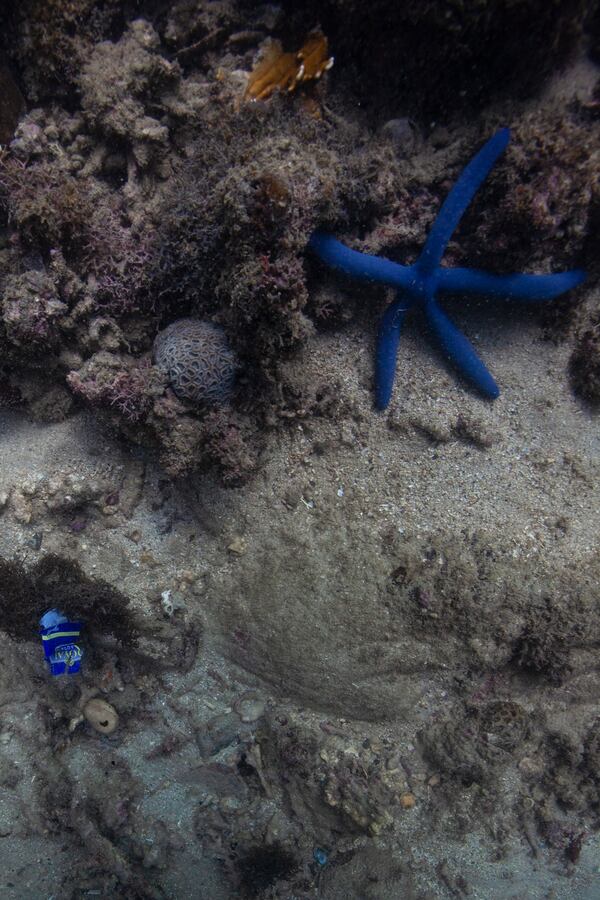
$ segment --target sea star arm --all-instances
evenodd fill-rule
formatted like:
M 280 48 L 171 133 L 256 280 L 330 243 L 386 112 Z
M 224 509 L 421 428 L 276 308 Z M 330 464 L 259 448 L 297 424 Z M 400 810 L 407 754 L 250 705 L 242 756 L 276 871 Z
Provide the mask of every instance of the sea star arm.
M 478 293 L 500 298 L 532 302 L 550 300 L 575 287 L 585 279 L 585 273 L 579 270 L 546 275 L 493 275 L 466 268 L 443 268 L 440 264 L 448 242 L 476 192 L 510 139 L 509 128 L 497 132 L 481 149 L 466 167 L 447 197 L 430 231 L 423 250 L 417 262 L 411 266 L 404 266 L 386 259 L 351 250 L 329 234 L 317 231 L 310 239 L 309 246 L 325 263 L 354 278 L 391 285 L 399 291 L 399 297 L 386 311 L 378 334 L 376 364 L 376 401 L 378 409 L 384 409 L 389 401 L 393 387 L 396 357 L 405 312 L 413 305 L 422 306 L 443 351 L 463 375 L 487 397 L 495 398 L 500 394 L 496 383 L 468 340 L 454 325 L 435 300 L 435 292 Z
M 459 293 L 475 293 L 516 300 L 536 302 L 550 300 L 580 284 L 586 276 L 583 270 L 573 270 L 560 273 L 541 275 L 520 274 L 494 275 L 484 272 L 467 268 L 442 268 L 438 269 L 438 290 Z
M 428 301 L 425 309 L 426 317 L 437 338 L 440 345 L 445 354 L 465 378 L 470 382 L 482 393 L 491 399 L 497 398 L 500 392 L 495 380 L 478 356 L 468 339 L 460 332 L 433 298 Z
M 510 139 L 510 130 L 504 127 L 492 136 L 464 169 L 445 200 L 431 229 L 422 252 L 416 265 L 424 274 L 431 274 L 439 266 L 448 242 L 474 195 L 491 170 L 498 157 L 506 147 Z
M 397 350 L 399 344 L 401 328 L 407 311 L 407 304 L 400 298 L 389 306 L 381 321 L 378 332 L 375 367 L 376 408 L 380 410 L 385 409 L 390 401 L 395 377 Z
M 400 289 L 408 289 L 414 281 L 415 275 L 412 267 L 407 267 L 381 257 L 373 256 L 350 249 L 332 236 L 323 232 L 316 232 L 310 237 L 309 246 L 320 258 L 326 264 L 354 278 L 387 284 Z

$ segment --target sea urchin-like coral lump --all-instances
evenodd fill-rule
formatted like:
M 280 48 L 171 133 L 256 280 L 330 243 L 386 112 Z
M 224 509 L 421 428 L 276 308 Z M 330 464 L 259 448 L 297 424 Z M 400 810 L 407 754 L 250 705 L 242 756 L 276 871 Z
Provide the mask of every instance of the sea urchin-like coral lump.
M 158 334 L 154 343 L 154 360 L 157 367 L 166 375 L 173 390 L 179 399 L 200 405 L 225 403 L 231 397 L 237 366 L 237 356 L 229 346 L 224 330 L 212 323 L 196 319 L 187 318 L 175 321 Z

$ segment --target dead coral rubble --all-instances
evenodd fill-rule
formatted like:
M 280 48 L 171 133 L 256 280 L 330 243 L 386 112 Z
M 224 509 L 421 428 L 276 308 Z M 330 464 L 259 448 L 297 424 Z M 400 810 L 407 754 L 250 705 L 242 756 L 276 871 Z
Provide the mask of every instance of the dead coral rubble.
M 74 392 L 93 406 L 97 405 L 116 410 L 127 422 L 138 422 L 149 413 L 154 397 L 159 397 L 163 390 L 162 380 L 157 372 L 150 365 L 149 360 L 136 360 L 104 351 L 100 351 L 88 359 L 79 370 L 70 372 L 67 376 L 67 382 Z
M 492 260 L 505 271 L 518 270 L 526 265 L 530 268 L 568 266 L 576 262 L 587 268 L 595 265 L 595 252 L 589 243 L 588 235 L 593 232 L 600 175 L 598 144 L 600 137 L 600 123 L 585 123 L 577 113 L 561 111 L 560 113 L 541 111 L 525 115 L 516 123 L 505 163 L 494 172 L 483 195 L 482 218 L 471 233 L 468 224 L 481 214 L 474 211 L 465 222 L 465 239 L 461 238 L 461 251 L 470 256 L 471 252 Z
M 408 793 L 407 777 L 392 743 L 387 741 L 374 747 L 356 745 L 351 738 L 335 732 L 328 736 L 322 732 L 318 733 L 301 721 L 287 719 L 283 725 L 275 720 L 265 723 L 258 737 L 268 771 L 285 773 L 282 779 L 275 774 L 271 776 L 274 782 L 283 784 L 287 801 L 294 810 L 304 810 L 303 817 L 317 832 L 324 829 L 358 834 L 379 835 L 392 825 L 395 816 L 401 813 L 402 805 L 401 798 Z
M 98 44 L 83 67 L 78 79 L 82 95 L 82 106 L 87 120 L 106 140 L 117 139 L 130 147 L 138 168 L 145 169 L 153 163 L 155 170 L 167 175 L 169 170 L 164 168 L 169 147 L 169 128 L 164 119 L 164 110 L 177 101 L 177 92 L 181 86 L 181 73 L 177 64 L 170 62 L 161 55 L 159 36 L 149 23 L 140 19 L 132 23 L 118 43 L 108 41 Z M 149 114 L 158 107 L 163 114 L 159 117 Z M 190 99 L 188 95 L 186 113 L 189 113 Z M 120 73 L 117 81 L 113 76 L 114 72 Z
M 33 346 L 43 346 L 46 350 L 57 343 L 59 338 L 58 325 L 68 311 L 68 307 L 60 298 L 55 279 L 43 272 L 34 270 L 18 275 L 9 275 L 4 282 L 4 293 L 1 303 L 2 316 L 8 340 L 26 352 Z
M 6 199 L 10 222 L 18 230 L 19 236 L 28 246 L 47 252 L 51 249 L 61 247 L 68 259 L 80 247 L 92 215 L 93 206 L 90 185 L 75 178 L 63 164 L 45 160 L 29 162 L 4 153 L 0 158 L 0 187 Z

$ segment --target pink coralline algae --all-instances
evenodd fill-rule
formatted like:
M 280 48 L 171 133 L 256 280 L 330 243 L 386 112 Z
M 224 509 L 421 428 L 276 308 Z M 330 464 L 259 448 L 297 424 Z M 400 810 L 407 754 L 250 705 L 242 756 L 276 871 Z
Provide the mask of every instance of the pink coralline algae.
M 67 306 L 60 300 L 53 279 L 44 273 L 33 270 L 17 275 L 11 275 L 6 278 L 3 297 L 0 306 L 2 316 L 8 339 L 15 345 L 28 348 L 39 345 L 46 345 L 56 338 L 58 324 L 68 311 Z
M 221 404 L 229 400 L 232 394 L 237 366 L 237 356 L 229 346 L 224 330 L 210 322 L 189 318 L 175 321 L 157 335 L 154 345 L 154 360 L 157 367 L 167 377 L 172 388 L 179 399 L 199 405 Z
M 79 371 L 72 371 L 67 376 L 67 382 L 74 393 L 89 403 L 114 409 L 128 422 L 138 422 L 146 416 L 153 402 L 153 383 L 152 370 L 147 360 L 138 361 L 132 360 L 127 361 L 117 355 L 101 351 L 90 358 Z

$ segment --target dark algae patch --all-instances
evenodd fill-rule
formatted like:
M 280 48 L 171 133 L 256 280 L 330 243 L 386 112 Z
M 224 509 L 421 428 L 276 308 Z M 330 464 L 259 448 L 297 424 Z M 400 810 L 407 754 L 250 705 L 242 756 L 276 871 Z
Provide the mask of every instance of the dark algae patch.
M 293 874 L 298 866 L 297 860 L 286 849 L 279 845 L 274 845 L 267 847 L 252 847 L 241 857 L 236 862 L 236 866 L 240 879 L 240 886 L 244 896 L 256 897 L 280 880 L 285 879 Z
M 59 607 L 73 621 L 83 621 L 86 625 L 86 631 L 107 633 L 125 646 L 131 648 L 135 646 L 138 633 L 132 614 L 128 610 L 129 600 L 105 581 L 89 579 L 77 564 L 56 556 L 48 555 L 28 571 L 21 563 L 4 560 L 0 561 L 0 601 L 3 611 L 3 629 L 15 640 L 35 640 L 40 617 L 49 608 Z

